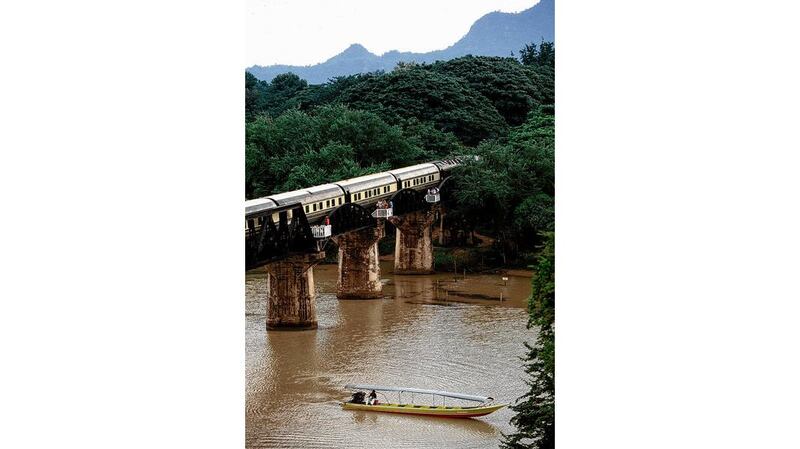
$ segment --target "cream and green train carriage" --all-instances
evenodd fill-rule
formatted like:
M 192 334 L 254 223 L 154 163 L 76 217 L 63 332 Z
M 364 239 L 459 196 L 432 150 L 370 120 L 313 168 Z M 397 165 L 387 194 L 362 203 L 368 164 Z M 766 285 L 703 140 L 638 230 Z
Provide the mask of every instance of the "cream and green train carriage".
M 336 183 L 346 193 L 347 202 L 358 204 L 364 207 L 374 206 L 376 202 L 382 199 L 388 200 L 397 190 L 397 183 L 395 177 L 387 172 L 363 176 L 342 181 Z
M 427 163 L 391 170 L 388 173 L 392 174 L 397 179 L 398 189 L 405 189 L 409 188 L 417 190 L 427 189 L 438 184 L 441 177 L 439 168 L 433 163 Z
M 324 185 L 311 187 L 307 189 L 308 194 L 302 198 L 302 202 L 304 210 L 309 222 L 314 222 L 329 215 L 337 208 L 345 203 L 345 193 L 337 184 L 326 184 Z

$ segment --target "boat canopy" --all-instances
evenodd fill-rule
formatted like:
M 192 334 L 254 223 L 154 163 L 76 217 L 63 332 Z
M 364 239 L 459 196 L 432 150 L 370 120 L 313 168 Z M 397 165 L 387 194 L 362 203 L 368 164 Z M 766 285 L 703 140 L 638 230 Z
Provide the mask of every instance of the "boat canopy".
M 423 394 L 429 394 L 478 402 L 485 402 L 493 400 L 493 398 L 481 396 L 458 393 L 436 390 L 431 390 L 403 387 L 381 386 L 377 385 L 359 384 L 347 384 L 344 389 L 353 390 L 365 390 L 386 391 L 403 392 Z

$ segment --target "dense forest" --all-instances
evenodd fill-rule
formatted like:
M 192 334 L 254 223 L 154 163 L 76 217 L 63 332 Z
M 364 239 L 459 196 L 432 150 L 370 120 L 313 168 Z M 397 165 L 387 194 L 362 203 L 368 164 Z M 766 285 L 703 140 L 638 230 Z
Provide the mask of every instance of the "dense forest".
M 450 235 L 469 236 L 453 244 L 479 246 L 482 237 L 492 243 L 482 245 L 481 264 L 522 264 L 535 260 L 532 255 L 542 232 L 554 230 L 554 45 L 544 42 L 520 48 L 519 57 L 465 57 L 428 64 L 400 64 L 391 71 L 338 77 L 323 84 L 311 85 L 292 73 L 281 74 L 268 83 L 246 73 L 246 198 L 253 198 L 457 155 L 479 155 L 480 160 L 458 168 L 455 195 L 448 204 L 445 224 Z

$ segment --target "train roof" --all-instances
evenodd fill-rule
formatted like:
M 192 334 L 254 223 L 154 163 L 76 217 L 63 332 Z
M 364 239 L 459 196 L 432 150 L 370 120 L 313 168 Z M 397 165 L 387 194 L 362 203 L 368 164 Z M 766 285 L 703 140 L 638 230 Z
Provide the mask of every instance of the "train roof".
M 342 188 L 335 184 L 323 184 L 325 185 L 314 186 L 307 189 L 308 196 L 302 200 L 305 204 L 337 197 L 344 195 L 344 192 Z
M 438 168 L 432 163 L 425 163 L 423 164 L 417 164 L 417 165 L 390 170 L 389 173 L 393 174 L 399 181 L 403 181 L 409 179 L 429 174 L 438 173 Z
M 256 199 L 245 201 L 245 214 L 248 215 L 268 210 L 278 207 L 278 205 L 272 200 L 268 198 L 260 198 Z
M 268 198 L 274 201 L 279 205 L 282 206 L 291 204 L 301 202 L 304 197 L 308 196 L 308 190 L 297 190 L 293 191 L 270 195 Z
M 378 173 L 359 177 L 337 182 L 336 184 L 348 192 L 356 192 L 372 188 L 379 187 L 397 182 L 394 176 L 388 172 L 381 172 L 383 173 Z

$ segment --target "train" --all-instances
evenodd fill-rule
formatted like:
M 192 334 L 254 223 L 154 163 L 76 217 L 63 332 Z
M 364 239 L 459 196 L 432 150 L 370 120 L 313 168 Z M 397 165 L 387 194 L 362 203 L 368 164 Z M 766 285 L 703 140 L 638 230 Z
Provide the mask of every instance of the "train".
M 309 223 L 317 222 L 330 215 L 335 209 L 344 204 L 355 203 L 365 207 L 374 206 L 379 200 L 388 200 L 399 191 L 403 189 L 426 190 L 439 184 L 454 167 L 464 164 L 467 158 L 475 158 L 475 156 L 464 156 L 410 166 L 322 185 L 315 186 L 299 190 L 271 195 L 266 197 L 245 201 L 246 230 L 253 231 L 260 227 L 273 209 L 282 209 L 286 206 L 301 204 Z M 272 214 L 273 222 L 278 223 L 278 212 Z M 287 210 L 287 219 L 292 220 L 291 210 Z

